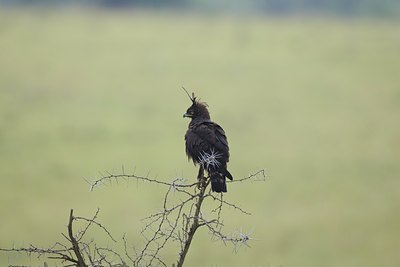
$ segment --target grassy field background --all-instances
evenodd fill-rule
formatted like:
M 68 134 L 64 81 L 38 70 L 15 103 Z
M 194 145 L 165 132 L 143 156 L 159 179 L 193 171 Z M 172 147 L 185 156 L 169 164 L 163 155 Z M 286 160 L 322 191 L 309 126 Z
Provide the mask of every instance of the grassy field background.
M 170 181 L 179 175 L 194 180 L 196 169 L 185 158 L 183 138 L 188 122 L 181 117 L 190 103 L 180 87 L 184 85 L 209 104 L 212 118 L 223 126 L 227 133 L 231 148 L 230 171 L 237 179 L 265 167 L 270 178 L 264 183 L 230 184 L 225 199 L 238 204 L 254 215 L 246 216 L 227 210 L 224 221 L 228 229 L 253 232 L 254 241 L 236 254 L 222 244 L 211 241 L 206 231 L 200 231 L 187 258 L 187 266 L 372 266 L 400 266 L 400 220 L 400 46 L 399 21 L 357 19 L 283 18 L 185 15 L 177 13 L 30 10 L 2 10 L 0 16 L 0 247 L 26 246 L 31 243 L 46 247 L 62 239 L 60 232 L 65 232 L 69 209 L 74 208 L 77 215 L 90 216 L 100 207 L 100 221 L 118 238 L 126 232 L 132 243 L 139 243 L 140 219 L 160 209 L 163 190 L 152 185 L 131 183 L 100 188 L 92 193 L 84 179 L 97 178 L 99 171 L 126 169 Z M 0 255 L 0 265 L 23 263 L 35 265 L 36 261 L 20 255 Z M 176 259 L 176 248 L 171 248 L 164 257 L 171 263 Z

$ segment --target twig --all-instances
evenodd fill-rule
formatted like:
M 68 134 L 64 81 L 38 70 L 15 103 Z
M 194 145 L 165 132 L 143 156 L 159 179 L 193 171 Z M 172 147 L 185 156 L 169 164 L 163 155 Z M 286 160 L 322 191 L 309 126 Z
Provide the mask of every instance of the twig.
M 117 242 L 113 237 L 109 231 L 101 224 L 94 220 L 96 219 L 98 214 L 100 210 L 101 209 L 97 209 L 96 213 L 92 219 L 88 219 L 83 217 L 74 217 L 76 221 L 77 220 L 81 220 L 86 221 L 89 223 L 83 231 L 80 238 L 77 240 L 79 241 L 81 240 L 83 236 L 91 225 L 94 224 L 98 226 L 100 228 L 105 231 L 112 241 Z
M 198 183 L 188 184 L 186 184 L 170 183 L 151 178 L 149 178 L 147 174 L 147 176 L 139 176 L 133 173 L 131 174 L 115 174 L 108 172 L 106 173 L 109 175 L 104 175 L 100 174 L 102 178 L 95 180 L 96 181 L 90 183 L 90 191 L 93 191 L 95 187 L 96 187 L 106 182 L 118 181 L 118 179 L 135 179 L 139 181 L 141 180 L 142 181 L 154 183 L 170 187 L 172 186 L 175 188 L 188 188 L 192 187 Z
M 252 179 L 256 181 L 264 181 L 268 178 L 267 177 L 265 169 L 262 169 L 254 173 L 249 175 L 249 176 L 239 179 L 230 181 L 226 181 L 229 183 L 234 183 L 246 181 Z

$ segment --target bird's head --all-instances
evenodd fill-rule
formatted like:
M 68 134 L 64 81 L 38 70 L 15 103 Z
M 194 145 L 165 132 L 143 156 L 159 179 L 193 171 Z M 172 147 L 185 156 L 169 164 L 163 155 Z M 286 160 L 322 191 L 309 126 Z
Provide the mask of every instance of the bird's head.
M 207 108 L 208 106 L 206 103 L 202 102 L 200 102 L 195 96 L 193 92 L 191 97 L 184 87 L 183 88 L 188 95 L 191 101 L 192 101 L 192 105 L 188 108 L 185 114 L 183 114 L 183 118 L 188 117 L 193 119 L 197 118 L 210 119 L 210 115 Z

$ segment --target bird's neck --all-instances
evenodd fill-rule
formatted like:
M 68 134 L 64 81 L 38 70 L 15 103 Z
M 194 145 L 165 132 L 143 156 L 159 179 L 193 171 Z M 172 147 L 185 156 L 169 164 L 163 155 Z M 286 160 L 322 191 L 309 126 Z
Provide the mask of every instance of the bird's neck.
M 196 126 L 204 122 L 210 121 L 210 118 L 202 117 L 195 117 L 197 118 L 192 118 L 192 120 L 190 122 L 190 126 Z

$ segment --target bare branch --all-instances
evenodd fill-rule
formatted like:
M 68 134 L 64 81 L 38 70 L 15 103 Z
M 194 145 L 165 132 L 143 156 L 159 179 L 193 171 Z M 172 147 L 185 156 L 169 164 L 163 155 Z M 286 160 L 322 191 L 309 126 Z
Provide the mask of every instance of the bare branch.
M 39 257 L 45 255 L 49 258 L 61 262 L 64 266 L 87 267 L 98 267 L 102 266 L 117 267 L 128 267 L 127 261 L 132 267 L 149 266 L 168 266 L 162 256 L 162 252 L 169 244 L 178 243 L 180 249 L 176 263 L 177 267 L 182 267 L 198 228 L 206 227 L 213 240 L 222 241 L 225 245 L 232 244 L 235 253 L 243 246 L 249 246 L 249 241 L 253 240 L 250 234 L 240 230 L 230 234 L 225 234 L 222 214 L 225 206 L 246 215 L 251 215 L 250 213 L 237 205 L 224 199 L 224 195 L 211 192 L 210 185 L 210 179 L 199 172 L 199 179 L 196 183 L 186 184 L 187 179 L 177 178 L 170 182 L 161 181 L 148 175 L 144 176 L 139 176 L 134 173 L 126 174 L 124 166 L 122 166 L 122 174 L 107 172 L 99 178 L 90 183 L 91 191 L 101 185 L 117 183 L 121 180 L 126 181 L 132 180 L 146 182 L 167 187 L 163 198 L 161 210 L 150 215 L 143 219 L 144 226 L 140 233 L 145 241 L 143 247 L 137 250 L 132 245 L 132 250 L 128 248 L 128 241 L 124 233 L 122 237 L 123 248 L 121 253 L 110 247 L 99 246 L 94 240 L 86 241 L 89 230 L 93 227 L 99 228 L 116 244 L 117 240 L 113 237 L 108 229 L 102 224 L 98 222 L 99 208 L 91 218 L 82 217 L 73 215 L 73 211 L 71 208 L 67 229 L 67 234 L 63 234 L 65 244 L 56 242 L 50 249 L 39 248 L 31 245 L 27 248 L 0 249 L 0 252 L 13 253 L 11 252 L 33 254 Z M 265 181 L 266 177 L 265 170 L 260 170 L 246 177 L 230 182 Z M 74 233 L 73 224 L 78 221 L 84 222 L 82 229 Z M 216 203 L 213 208 L 204 208 L 203 203 L 207 200 L 211 203 Z M 214 164 L 211 161 L 203 164 Z
M 244 178 L 238 179 L 239 180 L 226 181 L 229 183 L 234 183 L 241 182 L 249 180 L 260 181 L 266 181 L 267 177 L 265 169 L 262 169 Z
M 97 179 L 90 183 L 90 191 L 92 191 L 97 187 L 100 185 L 104 184 L 105 182 L 112 183 L 113 181 L 118 182 L 119 179 L 123 179 L 127 180 L 130 179 L 134 179 L 138 181 L 142 181 L 147 182 L 154 183 L 170 187 L 172 186 L 175 188 L 190 188 L 197 184 L 198 183 L 188 184 L 180 184 L 176 182 L 180 180 L 181 179 L 177 179 L 172 183 L 170 183 L 151 178 L 149 178 L 149 173 L 145 176 L 139 176 L 134 173 L 130 174 L 124 174 L 125 170 L 124 169 L 122 174 L 115 174 L 108 172 L 107 171 L 107 175 L 103 175 L 100 173 L 101 178 Z
M 72 226 L 74 218 L 73 215 L 73 209 L 71 209 L 70 213 L 70 217 L 68 227 L 68 234 L 69 238 L 71 241 L 72 247 L 76 257 L 77 257 L 77 267 L 87 267 L 87 264 L 86 264 L 81 252 L 78 241 L 75 238 L 73 234 L 73 231 Z
M 238 206 L 234 204 L 228 202 L 222 199 L 222 195 L 220 199 L 211 194 L 209 194 L 204 197 L 210 197 L 215 200 L 218 201 L 220 201 L 220 205 L 215 209 L 211 211 L 213 212 L 218 211 L 220 213 L 222 209 L 222 207 L 225 203 L 225 205 L 233 208 L 240 211 L 242 213 L 247 215 L 251 215 L 251 213 L 246 211 Z
M 112 241 L 117 242 L 113 237 L 109 231 L 101 224 L 96 221 L 95 221 L 100 210 L 101 209 L 97 209 L 97 210 L 93 218 L 92 219 L 88 219 L 83 217 L 75 217 L 75 220 L 80 220 L 87 221 L 88 223 L 86 227 L 81 234 L 81 235 L 78 240 L 79 242 L 85 234 L 89 227 L 93 224 L 97 225 L 97 226 L 105 231 Z

